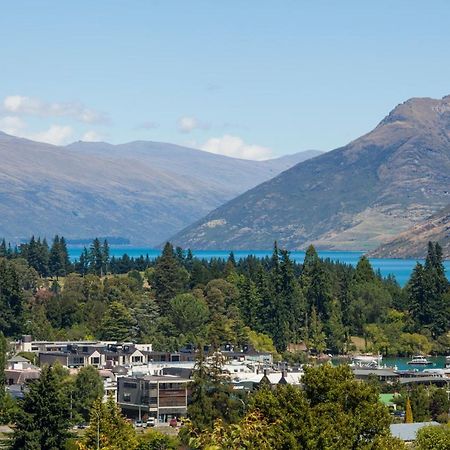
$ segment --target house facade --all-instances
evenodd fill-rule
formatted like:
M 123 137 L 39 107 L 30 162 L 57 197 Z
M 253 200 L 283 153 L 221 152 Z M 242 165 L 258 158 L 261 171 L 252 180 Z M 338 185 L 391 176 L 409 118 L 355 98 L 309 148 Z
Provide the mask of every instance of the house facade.
M 155 417 L 161 423 L 167 422 L 174 418 L 179 418 L 186 415 L 187 412 L 189 379 L 173 376 L 154 376 L 153 375 L 140 377 L 126 377 L 117 379 L 117 401 L 123 412 L 127 417 L 135 419 L 145 419 L 145 417 Z

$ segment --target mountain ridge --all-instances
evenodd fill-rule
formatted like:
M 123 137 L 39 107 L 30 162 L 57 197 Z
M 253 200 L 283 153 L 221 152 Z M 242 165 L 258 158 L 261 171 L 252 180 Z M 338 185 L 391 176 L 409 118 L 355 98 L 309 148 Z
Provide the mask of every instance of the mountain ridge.
M 444 259 L 450 259 L 450 205 L 425 220 L 410 228 L 397 236 L 392 240 L 382 245 L 369 253 L 369 257 L 396 258 L 416 258 L 425 259 L 427 252 L 428 242 L 439 242 L 442 248 Z
M 158 164 L 127 152 L 126 143 L 119 147 L 127 153 L 127 157 L 103 154 L 86 149 L 82 152 L 72 148 L 56 146 L 0 133 L 0 157 L 2 161 L 0 176 L 0 236 L 15 241 L 28 237 L 32 234 L 51 237 L 55 234 L 63 234 L 67 238 L 86 238 L 98 235 L 123 236 L 136 244 L 155 245 L 224 202 L 264 180 L 284 169 L 288 162 L 278 163 L 273 166 L 253 165 L 251 161 L 237 160 L 191 149 L 185 152 L 196 152 L 197 158 L 191 165 L 187 159 L 171 164 L 175 159 L 161 157 Z M 239 177 L 234 184 L 213 175 L 215 166 L 221 171 L 235 173 Z M 153 143 L 163 155 L 165 143 Z M 103 144 L 101 148 L 116 148 L 111 144 Z M 180 155 L 184 152 L 184 147 L 177 147 Z M 100 144 L 88 144 L 90 149 Z M 140 142 L 141 151 L 144 143 Z
M 269 249 L 275 239 L 289 249 L 301 249 L 312 243 L 322 249 L 370 250 L 445 206 L 449 202 L 450 182 L 450 95 L 440 100 L 425 98 L 413 98 L 397 106 L 370 132 L 344 146 L 298 164 L 270 180 L 265 182 L 223 205 L 172 238 L 175 243 L 184 247 L 213 249 L 224 248 L 244 248 Z

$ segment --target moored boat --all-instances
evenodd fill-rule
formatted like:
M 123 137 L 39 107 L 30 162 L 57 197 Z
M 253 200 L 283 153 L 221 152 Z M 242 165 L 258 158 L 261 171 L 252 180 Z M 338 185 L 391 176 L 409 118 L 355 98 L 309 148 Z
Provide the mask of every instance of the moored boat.
M 372 368 L 381 367 L 382 359 L 382 355 L 356 355 L 352 357 L 351 366 L 363 368 Z
M 409 362 L 408 360 L 407 364 L 412 365 L 432 365 L 433 363 L 425 357 L 421 355 L 415 355 Z

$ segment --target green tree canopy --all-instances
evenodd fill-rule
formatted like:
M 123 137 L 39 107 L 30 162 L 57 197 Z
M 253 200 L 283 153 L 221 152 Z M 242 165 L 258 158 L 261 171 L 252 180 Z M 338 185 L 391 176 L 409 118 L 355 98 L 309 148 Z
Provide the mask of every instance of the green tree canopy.
M 127 421 L 121 412 L 119 407 L 115 402 L 114 398 L 110 396 L 105 404 L 99 399 L 95 400 L 91 409 L 89 426 L 83 438 L 77 442 L 79 450 L 94 450 L 98 449 L 105 450 L 134 450 L 138 447 L 138 442 L 136 434 L 131 423 Z
M 68 430 L 69 426 L 69 405 L 63 391 L 61 384 L 61 379 L 54 368 L 50 367 L 44 367 L 42 371 L 39 379 L 30 384 L 29 389 L 26 393 L 16 422 L 16 426 L 11 440 L 11 450 L 60 450 L 65 448 L 65 444 L 69 436 Z
M 205 301 L 197 298 L 191 294 L 179 294 L 170 301 L 170 318 L 179 333 L 185 334 L 190 333 L 197 335 L 205 331 L 204 328 L 209 316 L 209 310 Z
M 122 303 L 115 301 L 109 305 L 104 318 L 101 323 L 100 332 L 101 338 L 105 340 L 113 340 L 123 342 L 131 339 L 134 332 L 133 328 L 134 322 L 130 312 Z
M 73 408 L 82 418 L 85 422 L 89 420 L 90 410 L 95 400 L 103 398 L 104 392 L 104 388 L 103 381 L 95 367 L 91 366 L 88 366 L 81 368 L 75 378 L 72 394 Z

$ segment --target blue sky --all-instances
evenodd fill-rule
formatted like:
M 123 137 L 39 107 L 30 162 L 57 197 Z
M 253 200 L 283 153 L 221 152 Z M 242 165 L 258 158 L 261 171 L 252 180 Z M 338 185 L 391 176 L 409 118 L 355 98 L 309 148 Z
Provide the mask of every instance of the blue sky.
M 245 0 L 116 1 L 112 0 L 66 1 L 17 0 L 1 3 L 0 28 L 0 129 L 15 134 L 60 144 L 80 139 L 107 141 L 117 143 L 140 139 L 172 142 L 251 159 L 260 159 L 308 149 L 329 150 L 345 144 L 374 127 L 396 104 L 415 96 L 441 97 L 450 93 L 450 1 L 293 1 Z

